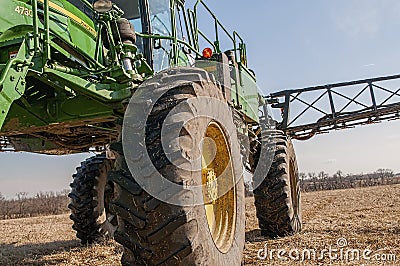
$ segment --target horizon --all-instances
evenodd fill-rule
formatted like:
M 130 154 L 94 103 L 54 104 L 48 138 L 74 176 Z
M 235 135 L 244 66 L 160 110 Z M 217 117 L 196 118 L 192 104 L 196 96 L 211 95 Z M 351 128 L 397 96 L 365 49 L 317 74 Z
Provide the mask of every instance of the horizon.
M 392 0 L 338 0 L 334 2 L 323 2 L 315 0 L 304 2 L 288 1 L 284 2 L 254 0 L 250 5 L 237 0 L 227 2 L 206 1 L 207 3 L 228 29 L 238 31 L 246 41 L 250 67 L 256 72 L 259 86 L 265 95 L 282 89 L 297 88 L 389 75 L 400 73 L 400 54 L 397 50 L 400 45 L 400 37 L 396 35 L 400 21 L 397 16 L 400 9 L 400 2 Z M 333 131 L 328 134 L 318 135 L 307 141 L 294 141 L 300 172 L 313 172 L 324 171 L 332 174 L 338 170 L 348 173 L 372 172 L 382 168 L 392 169 L 395 173 L 400 173 L 400 166 L 397 154 L 400 147 L 400 121 L 392 121 L 371 125 L 357 127 L 351 130 Z M 81 161 L 90 156 L 89 153 L 58 157 L 20 153 L 0 153 L 0 192 L 9 195 L 24 191 L 35 194 L 40 191 L 56 191 L 69 188 L 69 184 L 72 180 L 71 176 Z

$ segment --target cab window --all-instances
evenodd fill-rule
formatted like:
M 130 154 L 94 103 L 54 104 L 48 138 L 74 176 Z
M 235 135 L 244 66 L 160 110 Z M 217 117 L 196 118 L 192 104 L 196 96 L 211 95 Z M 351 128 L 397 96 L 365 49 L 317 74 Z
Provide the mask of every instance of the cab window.
M 184 7 L 178 4 L 175 8 L 176 30 L 177 38 L 187 43 L 191 44 L 190 33 L 187 22 L 187 18 L 185 14 Z M 195 57 L 187 46 L 183 45 L 185 44 L 178 43 L 178 65 L 181 66 L 190 66 L 192 65 L 196 62 L 194 61 Z
M 125 12 L 123 17 L 129 20 L 132 25 L 133 25 L 136 32 L 142 32 L 142 24 L 140 10 L 139 5 L 139 1 L 137 0 L 132 1 L 120 0 L 113 0 L 113 4 L 114 3 Z M 139 37 L 137 35 L 137 39 L 136 44 L 138 47 L 139 51 L 143 52 L 143 40 Z
M 68 0 L 69 4 L 70 3 L 79 9 L 84 13 L 91 18 L 95 17 L 94 16 L 94 14 L 92 10 L 85 5 L 82 1 L 78 0 Z M 90 1 L 91 3 L 94 1 Z
M 150 15 L 150 21 L 153 35 L 172 36 L 171 14 L 169 6 L 170 4 L 170 0 L 155 0 L 149 1 Z M 160 71 L 169 67 L 170 65 L 172 42 L 171 40 L 160 39 L 156 41 L 156 45 L 154 45 L 153 50 L 153 67 L 156 72 Z

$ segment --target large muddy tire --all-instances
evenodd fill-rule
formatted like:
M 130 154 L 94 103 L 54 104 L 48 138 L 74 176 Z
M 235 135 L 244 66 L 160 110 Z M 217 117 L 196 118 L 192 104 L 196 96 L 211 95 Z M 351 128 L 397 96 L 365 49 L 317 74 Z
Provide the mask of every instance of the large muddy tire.
M 262 235 L 270 237 L 282 237 L 295 234 L 301 231 L 302 224 L 301 213 L 301 208 L 300 187 L 298 169 L 295 153 L 291 140 L 280 131 L 273 131 L 262 144 L 262 149 L 275 149 L 273 160 L 270 169 L 263 169 L 263 171 L 256 171 L 254 178 L 256 180 L 264 179 L 254 191 L 255 204 L 257 216 Z M 262 169 L 263 157 L 256 158 L 257 168 Z
M 102 240 L 106 237 L 112 237 L 116 227 L 116 220 L 115 216 L 111 215 L 108 210 L 108 204 L 112 196 L 113 190 L 113 184 L 107 180 L 107 176 L 113 166 L 114 161 L 106 159 L 105 155 L 98 155 L 88 159 L 81 163 L 81 166 L 77 168 L 77 173 L 73 175 L 73 181 L 70 185 L 72 189 L 71 193 L 68 195 L 70 199 L 70 203 L 68 207 L 71 211 L 70 217 L 73 222 L 73 228 L 76 232 L 76 236 L 81 240 L 82 244 L 87 244 Z
M 175 114 L 169 128 L 179 128 L 178 133 L 180 141 L 179 156 L 170 158 L 162 147 L 168 147 L 170 139 L 166 137 L 166 143 L 161 144 L 161 130 L 168 114 L 179 104 L 185 104 L 187 100 L 202 96 L 224 101 L 220 88 L 205 71 L 192 68 L 176 68 L 161 72 L 140 87 L 132 99 L 126 115 L 133 116 L 128 124 L 138 132 L 145 128 L 145 145 L 134 140 L 130 145 L 118 143 L 112 146 L 119 154 L 117 158 L 116 169 L 109 177 L 115 182 L 116 196 L 110 207 L 113 212 L 117 214 L 119 226 L 115 234 L 115 240 L 124 246 L 122 265 L 207 265 L 230 266 L 240 265 L 244 246 L 245 227 L 244 190 L 240 150 L 230 108 L 222 109 L 210 102 L 192 109 L 188 103 L 184 108 L 185 112 Z M 187 185 L 200 185 L 200 197 L 202 201 L 200 205 L 181 205 L 168 203 L 149 193 L 132 177 L 142 173 L 138 169 L 149 169 L 149 164 L 154 165 L 155 172 L 148 171 L 148 179 L 158 173 L 164 178 L 183 188 Z M 185 189 L 178 191 L 160 191 L 159 195 L 167 195 L 178 200 L 190 198 L 193 194 L 185 193 Z M 210 111 L 219 113 L 224 125 L 219 124 L 221 120 L 198 119 L 197 111 Z M 151 112 L 144 123 L 139 121 L 145 116 L 143 111 L 152 98 L 155 91 L 162 95 L 151 108 Z M 206 137 L 218 144 L 213 161 L 206 159 L 210 146 L 200 142 Z M 195 119 L 187 126 L 182 126 L 184 117 Z M 199 168 L 189 159 L 202 158 Z M 231 187 L 226 193 L 220 193 L 230 181 Z M 160 189 L 159 184 L 153 183 L 154 189 Z M 219 175 L 224 167 L 227 175 Z M 150 161 L 146 161 L 144 152 L 148 154 Z M 189 169 L 179 166 L 189 164 Z M 124 126 L 127 127 L 125 117 Z

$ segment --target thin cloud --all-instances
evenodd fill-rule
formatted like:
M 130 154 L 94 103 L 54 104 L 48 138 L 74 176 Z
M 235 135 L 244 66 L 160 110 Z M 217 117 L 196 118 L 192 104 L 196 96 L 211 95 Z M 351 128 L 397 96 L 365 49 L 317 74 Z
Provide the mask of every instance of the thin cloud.
M 366 35 L 370 37 L 374 36 L 381 28 L 382 21 L 381 19 L 379 6 L 369 1 L 354 0 L 350 0 L 347 4 L 343 6 L 343 9 L 336 11 L 333 16 L 334 22 L 339 30 L 344 32 L 348 35 L 355 37 L 365 36 Z

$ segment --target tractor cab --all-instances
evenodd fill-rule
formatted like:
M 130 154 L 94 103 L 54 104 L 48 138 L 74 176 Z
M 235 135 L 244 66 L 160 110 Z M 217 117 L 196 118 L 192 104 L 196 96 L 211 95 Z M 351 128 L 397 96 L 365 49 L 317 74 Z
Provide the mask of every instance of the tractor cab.
M 157 46 L 155 41 L 150 39 L 145 39 L 139 35 L 144 34 L 166 36 L 172 36 L 172 30 L 170 8 L 169 9 L 170 0 L 144 1 L 139 0 L 131 1 L 118 0 L 113 2 L 124 11 L 124 17 L 128 19 L 134 27 L 137 34 L 137 45 L 140 51 L 143 52 L 147 60 L 156 72 L 169 67 L 169 62 L 171 50 L 171 42 L 166 39 L 159 41 Z M 140 3 L 145 1 L 144 5 Z
M 104 10 L 108 9 L 101 6 L 108 1 L 109 9 L 120 10 L 124 11 L 122 17 L 127 20 L 134 26 L 136 38 L 136 45 L 139 51 L 155 73 L 173 66 L 192 66 L 204 69 L 215 76 L 225 89 L 226 98 L 237 108 L 243 109 L 251 121 L 258 121 L 258 110 L 259 104 L 258 93 L 254 73 L 247 68 L 246 46 L 237 32 L 229 33 L 216 16 L 202 0 L 198 0 L 193 9 L 185 9 L 183 0 L 135 0 L 131 1 L 117 0 L 98 0 L 93 3 L 95 11 L 97 5 Z M 204 28 L 203 22 L 212 23 Z M 208 32 L 214 31 L 214 36 Z
M 143 53 L 147 61 L 154 71 L 158 72 L 169 67 L 173 62 L 173 41 L 178 34 L 174 30 L 174 23 L 171 19 L 175 14 L 171 13 L 171 9 L 173 11 L 181 9 L 183 10 L 183 7 L 170 8 L 171 0 L 158 0 L 154 1 L 140 0 L 129 1 L 119 0 L 115 0 L 111 2 L 124 12 L 123 18 L 128 19 L 133 26 L 136 34 L 136 45 L 141 53 Z M 183 54 L 179 54 L 181 65 L 187 65 L 188 57 Z M 180 5 L 180 3 L 175 3 L 173 0 L 174 5 Z M 180 33 L 179 35 L 181 39 L 184 36 Z

